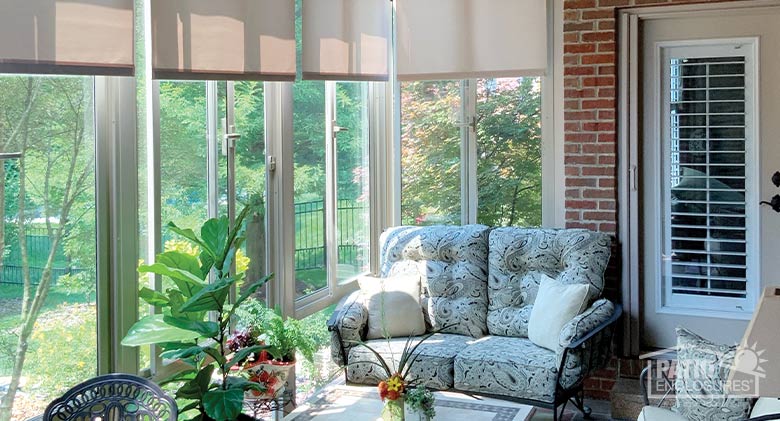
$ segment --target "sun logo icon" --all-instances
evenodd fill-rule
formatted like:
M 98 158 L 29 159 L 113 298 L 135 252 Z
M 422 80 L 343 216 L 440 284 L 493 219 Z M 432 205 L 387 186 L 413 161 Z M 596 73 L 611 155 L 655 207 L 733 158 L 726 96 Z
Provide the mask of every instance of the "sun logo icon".
M 760 357 L 766 350 L 757 350 L 757 343 L 755 343 L 751 346 L 739 346 L 735 355 L 736 366 L 733 367 L 733 370 L 759 378 L 763 378 L 766 377 L 766 372 L 760 365 L 769 361 Z

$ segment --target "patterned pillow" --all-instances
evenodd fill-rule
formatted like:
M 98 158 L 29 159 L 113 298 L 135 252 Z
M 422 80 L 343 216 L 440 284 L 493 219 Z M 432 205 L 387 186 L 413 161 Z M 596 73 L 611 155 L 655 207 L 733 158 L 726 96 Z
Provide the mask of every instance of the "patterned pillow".
M 678 340 L 677 345 L 677 365 L 675 385 L 676 393 L 676 401 L 673 410 L 691 421 L 729 421 L 744 420 L 748 418 L 751 404 L 751 398 L 727 396 L 724 389 L 736 352 L 736 346 L 721 345 L 715 344 L 679 326 L 676 330 Z

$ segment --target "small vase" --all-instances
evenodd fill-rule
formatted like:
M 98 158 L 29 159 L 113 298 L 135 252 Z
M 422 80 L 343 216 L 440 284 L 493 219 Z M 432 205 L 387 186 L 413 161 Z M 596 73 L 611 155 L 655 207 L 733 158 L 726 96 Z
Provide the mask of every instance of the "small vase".
M 386 399 L 385 401 L 381 416 L 383 421 L 405 421 L 404 402 L 404 398 L 399 398 L 395 400 Z

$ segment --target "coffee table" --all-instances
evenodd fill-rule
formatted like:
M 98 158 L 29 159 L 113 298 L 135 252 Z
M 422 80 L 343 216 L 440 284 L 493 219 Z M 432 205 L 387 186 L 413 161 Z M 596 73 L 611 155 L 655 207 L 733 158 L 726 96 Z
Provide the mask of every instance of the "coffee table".
M 328 386 L 284 418 L 284 421 L 366 421 L 379 420 L 383 404 L 379 398 L 376 387 L 368 386 L 354 386 L 341 384 Z M 462 394 L 454 392 L 435 392 L 435 399 L 436 420 L 457 421 L 523 421 L 530 420 L 535 411 L 534 407 L 513 402 Z

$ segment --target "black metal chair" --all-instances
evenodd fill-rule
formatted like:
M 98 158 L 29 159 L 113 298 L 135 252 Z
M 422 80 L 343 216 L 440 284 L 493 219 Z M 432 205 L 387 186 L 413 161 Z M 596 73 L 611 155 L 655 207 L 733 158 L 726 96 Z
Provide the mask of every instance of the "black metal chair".
M 141 421 L 176 421 L 178 414 L 178 409 L 174 400 L 170 397 L 156 384 L 149 380 L 137 376 L 126 374 L 109 374 L 96 377 L 86 381 L 70 389 L 61 397 L 50 403 L 43 414 L 43 421 L 87 421 L 91 420 L 114 421 L 136 420 Z

